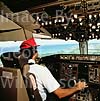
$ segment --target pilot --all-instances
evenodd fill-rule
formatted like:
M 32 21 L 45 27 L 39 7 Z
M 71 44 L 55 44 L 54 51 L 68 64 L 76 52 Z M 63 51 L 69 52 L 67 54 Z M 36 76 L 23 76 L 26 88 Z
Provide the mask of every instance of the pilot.
M 20 46 L 20 50 L 24 55 L 24 56 L 28 58 L 28 63 L 30 64 L 30 68 L 28 72 L 33 73 L 36 77 L 36 79 L 40 95 L 41 95 L 43 101 L 46 101 L 47 95 L 47 90 L 49 93 L 53 93 L 59 97 L 57 98 L 61 98 L 60 99 L 71 95 L 76 92 L 83 89 L 88 87 L 85 82 L 83 82 L 79 81 L 74 87 L 68 88 L 61 88 L 59 83 L 57 81 L 53 76 L 50 71 L 49 71 L 47 67 L 37 64 L 36 63 L 35 61 L 38 56 L 37 47 L 38 46 L 35 41 L 34 38 L 33 38 L 23 41 L 21 45 Z

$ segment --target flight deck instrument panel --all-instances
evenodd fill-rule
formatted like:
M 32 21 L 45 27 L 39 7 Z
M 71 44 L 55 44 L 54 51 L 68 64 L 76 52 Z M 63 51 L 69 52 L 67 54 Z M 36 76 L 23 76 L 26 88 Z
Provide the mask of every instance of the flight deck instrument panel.
M 79 80 L 84 81 L 86 81 L 89 87 L 81 91 L 74 94 L 70 97 L 69 101 L 100 101 L 100 56 L 98 55 L 79 55 L 67 54 L 69 55 L 65 54 L 59 54 L 57 55 L 53 55 L 42 58 L 42 63 L 46 65 L 49 69 L 53 75 L 58 81 L 61 85 L 62 89 L 63 88 L 73 87 Z

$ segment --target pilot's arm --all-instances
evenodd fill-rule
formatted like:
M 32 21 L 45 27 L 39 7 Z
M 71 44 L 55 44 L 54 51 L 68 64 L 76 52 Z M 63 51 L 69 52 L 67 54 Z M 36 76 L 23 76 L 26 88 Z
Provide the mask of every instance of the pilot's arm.
M 80 82 L 80 81 L 73 87 L 64 89 L 59 87 L 59 88 L 54 91 L 53 93 L 57 95 L 59 98 L 63 98 L 64 97 L 69 96 L 74 93 L 78 91 L 88 87 L 85 82 Z
M 42 81 L 44 85 L 44 86 L 48 91 L 49 93 L 53 93 L 52 92 L 58 96 L 60 98 L 62 98 L 70 95 L 74 93 L 87 87 L 86 83 L 85 82 L 81 82 L 81 81 L 77 83 L 74 87 L 70 88 L 61 88 L 60 85 L 50 72 L 46 67 L 44 70 L 45 72 L 43 76 L 42 74 L 43 78 L 46 78 Z

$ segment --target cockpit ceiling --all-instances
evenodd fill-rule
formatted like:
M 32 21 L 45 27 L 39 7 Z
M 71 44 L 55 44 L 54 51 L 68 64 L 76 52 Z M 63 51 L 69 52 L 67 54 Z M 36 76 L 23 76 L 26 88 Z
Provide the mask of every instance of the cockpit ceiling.
M 0 0 L 1 1 L 5 3 L 13 12 L 16 12 L 28 9 L 28 8 L 32 8 L 32 7 L 44 4 L 49 3 L 53 1 L 58 1 L 56 0 Z
M 59 2 L 50 3 L 46 5 L 41 5 L 30 9 L 30 11 L 33 15 L 36 20 L 45 28 L 50 32 L 53 38 L 58 38 L 67 40 L 70 39 L 80 41 L 85 41 L 91 39 L 100 39 L 100 0 L 69 0 L 65 1 L 60 0 Z
M 100 3 L 99 5 L 100 0 L 9 0 L 11 1 L 7 0 L 0 0 L 0 1 L 4 2 L 4 4 L 8 6 L 9 9 L 10 7 L 11 11 L 16 12 L 18 12 L 24 10 L 30 10 L 30 12 L 37 12 L 41 10 L 42 12 L 42 10 L 46 10 L 48 12 L 52 11 L 52 12 L 58 9 L 64 9 L 68 7 L 70 7 L 68 8 L 74 11 L 74 12 L 78 12 L 77 9 L 78 11 L 81 7 L 79 6 L 86 6 L 83 4 L 86 4 L 89 11 L 91 9 L 99 10 L 99 7 Z M 53 7 L 53 11 L 52 9 Z
M 94 38 L 100 39 L 100 0 L 32 0 L 34 1 L 30 0 L 10 0 L 10 2 L 9 2 L 6 0 L 1 0 L 14 12 L 15 12 L 27 9 L 32 15 L 36 21 L 50 33 L 53 38 L 58 38 L 67 40 L 70 39 L 80 41 L 85 41 L 91 39 L 96 39 Z

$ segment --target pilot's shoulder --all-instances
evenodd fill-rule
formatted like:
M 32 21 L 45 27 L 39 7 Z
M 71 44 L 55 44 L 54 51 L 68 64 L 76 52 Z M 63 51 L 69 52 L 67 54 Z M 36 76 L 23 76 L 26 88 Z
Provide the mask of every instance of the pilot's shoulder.
M 44 68 L 48 68 L 43 64 L 38 65 L 40 64 L 34 64 L 38 67 Z

